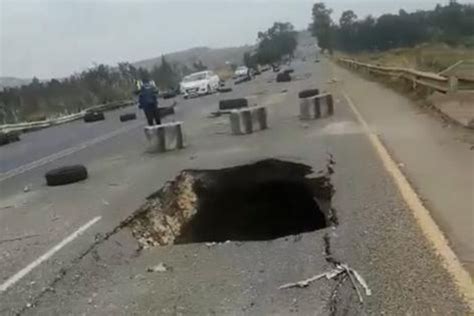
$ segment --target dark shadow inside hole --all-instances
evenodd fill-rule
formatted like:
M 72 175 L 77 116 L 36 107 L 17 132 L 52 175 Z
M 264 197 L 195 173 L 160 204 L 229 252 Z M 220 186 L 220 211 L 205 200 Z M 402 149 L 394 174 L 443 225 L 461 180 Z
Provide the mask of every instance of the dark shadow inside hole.
M 255 181 L 255 174 L 248 174 L 250 181 L 234 181 L 228 173 L 226 177 L 221 176 L 211 181 L 213 185 L 200 185 L 196 190 L 198 197 L 198 211 L 191 221 L 185 225 L 175 243 L 206 242 L 222 242 L 228 240 L 242 241 L 255 240 L 268 240 L 290 235 L 317 230 L 327 227 L 327 220 L 314 195 L 316 188 L 312 187 L 313 182 L 303 176 L 281 179 L 270 173 L 267 182 L 261 177 Z M 243 178 L 242 173 L 235 173 L 239 180 Z

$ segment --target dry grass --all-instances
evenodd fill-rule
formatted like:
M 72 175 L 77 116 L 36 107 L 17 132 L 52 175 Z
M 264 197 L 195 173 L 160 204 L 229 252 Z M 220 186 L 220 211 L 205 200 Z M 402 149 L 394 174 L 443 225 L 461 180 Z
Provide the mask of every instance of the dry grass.
M 455 48 L 442 44 L 424 44 L 413 48 L 401 48 L 379 53 L 363 53 L 350 56 L 356 59 L 373 64 L 377 64 L 385 66 L 403 67 L 438 73 L 461 60 L 470 60 L 474 59 L 474 48 Z

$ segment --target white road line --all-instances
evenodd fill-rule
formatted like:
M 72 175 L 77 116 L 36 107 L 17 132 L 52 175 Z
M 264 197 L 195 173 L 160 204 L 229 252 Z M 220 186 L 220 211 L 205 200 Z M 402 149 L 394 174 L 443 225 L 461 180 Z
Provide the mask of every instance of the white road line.
M 38 167 L 67 156 L 86 148 L 109 139 L 122 133 L 126 132 L 135 128 L 143 124 L 141 123 L 137 123 L 135 124 L 126 126 L 119 129 L 113 131 L 109 133 L 95 138 L 82 143 L 76 146 L 68 148 L 58 152 L 29 163 L 8 171 L 4 173 L 0 174 L 0 183 L 6 180 Z
M 67 237 L 58 244 L 24 268 L 8 279 L 4 283 L 0 285 L 0 293 L 6 291 L 9 287 L 13 285 L 20 280 L 29 273 L 35 268 L 51 257 L 65 246 L 78 237 L 94 224 L 99 221 L 103 217 L 99 216 L 94 218 L 81 227 L 73 233 Z

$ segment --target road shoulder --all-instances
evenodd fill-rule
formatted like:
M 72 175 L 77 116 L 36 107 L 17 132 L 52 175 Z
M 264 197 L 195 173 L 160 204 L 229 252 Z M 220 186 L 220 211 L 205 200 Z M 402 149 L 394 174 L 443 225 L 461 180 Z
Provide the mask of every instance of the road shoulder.
M 472 238 L 473 214 L 472 210 L 473 200 L 474 180 L 472 176 L 473 154 L 469 144 L 458 138 L 460 133 L 468 133 L 472 131 L 451 129 L 442 126 L 439 120 L 428 113 L 424 113 L 410 100 L 377 83 L 366 80 L 336 65 L 332 65 L 333 69 L 333 76 L 337 78 L 338 86 L 354 112 L 366 129 L 369 137 L 381 157 L 385 156 L 392 166 L 386 166 L 397 183 L 404 198 L 416 217 L 421 228 L 443 258 L 446 265 L 467 297 L 472 301 L 472 280 L 474 249 L 470 242 Z M 438 179 L 448 179 L 449 184 L 444 183 Z M 458 262 L 458 256 L 463 266 Z M 450 244 L 445 239 L 446 235 Z M 451 249 L 455 250 L 456 256 Z M 470 272 L 470 277 L 466 270 Z

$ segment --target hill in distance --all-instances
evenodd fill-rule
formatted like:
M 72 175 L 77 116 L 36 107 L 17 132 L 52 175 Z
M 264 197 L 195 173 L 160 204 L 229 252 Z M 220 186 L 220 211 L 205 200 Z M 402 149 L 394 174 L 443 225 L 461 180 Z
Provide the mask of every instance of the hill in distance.
M 243 56 L 245 52 L 250 52 L 255 49 L 255 45 L 246 45 L 242 46 L 221 48 L 196 47 L 181 51 L 165 54 L 166 60 L 171 63 L 177 63 L 192 68 L 193 63 L 200 61 L 211 70 L 216 70 L 225 66 L 227 62 L 237 65 L 243 65 Z M 296 58 L 305 55 L 303 52 L 307 47 L 313 47 L 315 42 L 308 31 L 300 31 L 298 34 L 298 47 L 295 53 Z M 31 83 L 32 79 L 9 77 L 0 77 L 0 91 L 7 87 L 15 87 Z M 135 66 L 150 69 L 161 64 L 161 56 L 160 56 L 131 63 Z M 43 82 L 48 80 L 39 79 Z

